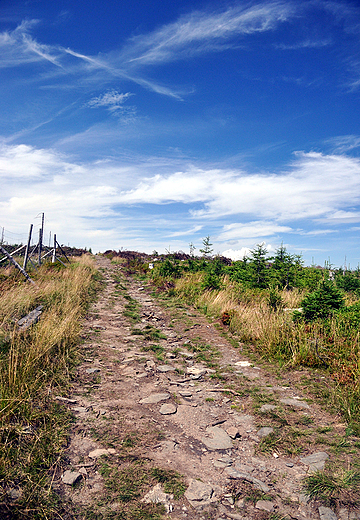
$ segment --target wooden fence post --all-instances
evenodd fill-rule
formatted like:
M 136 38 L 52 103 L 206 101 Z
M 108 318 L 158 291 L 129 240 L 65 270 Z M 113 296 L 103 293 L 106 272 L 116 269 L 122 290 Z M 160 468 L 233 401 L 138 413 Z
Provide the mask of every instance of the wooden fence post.
M 52 263 L 55 263 L 56 257 L 56 234 L 54 234 L 54 246 L 53 250 Z
M 28 281 L 35 285 L 35 283 L 30 277 L 26 271 L 21 267 L 7 251 L 0 245 L 0 250 L 9 260 L 23 275 Z
M 27 263 L 31 240 L 33 225 L 32 223 L 30 226 L 30 228 L 29 235 L 24 258 L 23 269 L 26 270 Z
M 41 265 L 41 261 L 42 245 L 42 230 L 40 227 L 39 231 L 39 235 L 38 254 L 38 263 L 39 267 Z

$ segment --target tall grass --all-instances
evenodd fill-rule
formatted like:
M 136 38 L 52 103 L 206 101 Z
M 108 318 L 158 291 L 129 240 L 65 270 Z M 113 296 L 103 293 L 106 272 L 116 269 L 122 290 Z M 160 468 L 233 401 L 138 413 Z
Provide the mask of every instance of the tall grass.
M 269 303 L 271 289 L 251 289 L 230 281 L 225 275 L 222 279 L 222 288 L 218 290 L 201 290 L 204 272 L 187 274 L 176 282 L 176 293 L 207 313 L 217 318 L 227 317 L 230 332 L 235 333 L 238 339 L 251 347 L 265 360 L 276 361 L 283 367 L 287 368 L 303 366 L 317 368 L 328 372 L 333 381 L 330 389 L 332 397 L 348 422 L 360 433 L 360 357 L 359 332 L 346 314 L 339 313 L 327 320 L 318 320 L 312 323 L 294 320 L 292 309 L 298 308 L 306 292 L 297 289 L 278 291 L 278 297 L 282 304 L 278 310 L 274 310 Z M 352 319 L 360 319 L 356 310 Z
M 61 458 L 62 447 L 66 441 L 66 431 L 70 418 L 66 410 L 53 400 L 54 394 L 63 393 L 69 381 L 71 367 L 76 357 L 76 349 L 84 315 L 88 304 L 95 294 L 95 269 L 90 256 L 84 256 L 66 268 L 59 268 L 51 264 L 45 265 L 36 273 L 32 273 L 36 287 L 11 274 L 8 278 L 2 276 L 0 306 L 0 517 L 18 518 L 52 518 L 57 508 L 50 484 L 50 467 L 54 471 Z M 41 303 L 43 312 L 38 323 L 21 332 L 16 325 L 17 321 Z M 11 499 L 12 489 L 20 496 L 16 501 Z

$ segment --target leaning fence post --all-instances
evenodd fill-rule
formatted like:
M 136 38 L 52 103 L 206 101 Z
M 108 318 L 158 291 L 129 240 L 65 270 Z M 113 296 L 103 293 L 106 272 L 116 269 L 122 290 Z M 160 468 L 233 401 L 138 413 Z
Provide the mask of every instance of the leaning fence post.
M 41 265 L 41 261 L 42 245 L 42 230 L 40 227 L 39 232 L 39 240 L 38 257 L 38 263 L 39 267 Z
M 27 273 L 14 259 L 0 244 L 0 251 L 4 254 L 6 255 L 9 260 L 25 277 L 25 278 L 33 284 L 35 285 L 35 283 L 30 277 Z
M 31 240 L 33 225 L 32 223 L 30 226 L 30 228 L 29 235 L 24 258 L 23 269 L 26 270 L 27 263 Z
M 54 234 L 54 245 L 52 259 L 52 263 L 55 263 L 56 257 L 56 234 Z

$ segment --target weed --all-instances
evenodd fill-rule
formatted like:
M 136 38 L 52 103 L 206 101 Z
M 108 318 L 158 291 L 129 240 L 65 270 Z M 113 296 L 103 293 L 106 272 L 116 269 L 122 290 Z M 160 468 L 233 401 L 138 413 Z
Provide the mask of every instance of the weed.
M 329 467 L 323 471 L 319 471 L 304 478 L 303 484 L 305 493 L 311 498 L 320 500 L 329 505 L 337 505 L 341 504 L 348 505 L 354 505 L 358 504 L 358 499 L 360 492 L 360 472 L 352 469 L 341 469 Z

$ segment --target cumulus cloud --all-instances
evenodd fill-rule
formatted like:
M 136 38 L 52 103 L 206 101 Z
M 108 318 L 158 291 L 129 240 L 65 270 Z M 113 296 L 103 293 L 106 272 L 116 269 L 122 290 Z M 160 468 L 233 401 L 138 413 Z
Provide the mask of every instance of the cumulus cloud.
M 217 248 L 221 244 L 233 247 L 240 242 L 241 247 L 252 247 L 254 243 L 267 239 L 278 240 L 285 234 L 328 234 L 327 226 L 360 222 L 359 200 L 360 196 L 360 159 L 312 152 L 297 154 L 287 169 L 277 174 L 273 172 L 252 173 L 244 170 L 200 168 L 170 161 L 161 167 L 174 173 L 149 176 L 148 172 L 157 168 L 159 160 L 128 163 L 113 160 L 79 163 L 50 149 L 39 149 L 25 145 L 0 147 L 0 176 L 2 188 L 0 196 L 0 212 L 9 224 L 17 229 L 41 211 L 50 213 L 65 225 L 80 242 L 94 233 L 96 229 L 112 229 L 112 238 L 129 240 L 133 243 L 139 240 L 140 247 L 144 247 L 144 239 L 151 229 L 152 248 L 168 238 L 189 237 L 191 241 L 200 230 L 216 226 Z M 113 247 L 104 234 L 97 244 Z M 162 209 L 166 204 L 176 204 L 176 211 Z M 136 210 L 141 204 L 141 211 Z
M 193 211 L 193 217 L 216 218 L 233 215 L 257 215 L 264 219 L 289 220 L 297 220 L 307 218 L 324 218 L 343 208 L 358 204 L 360 197 L 360 160 L 356 158 L 310 152 L 311 153 L 297 153 L 296 158 L 287 170 L 279 173 L 248 173 L 244 171 L 226 170 L 206 170 L 194 168 L 164 176 L 158 175 L 143 181 L 134 189 L 123 193 L 120 200 L 125 204 L 144 202 L 162 204 L 172 202 L 181 202 L 187 204 L 194 202 L 202 202 L 204 207 Z

